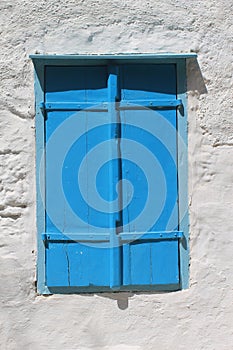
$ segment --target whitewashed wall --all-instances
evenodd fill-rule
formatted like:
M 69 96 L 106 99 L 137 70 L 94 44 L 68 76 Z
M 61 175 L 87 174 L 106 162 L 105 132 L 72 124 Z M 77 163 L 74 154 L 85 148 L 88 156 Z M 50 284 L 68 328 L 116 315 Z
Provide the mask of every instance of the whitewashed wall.
M 233 48 L 232 42 L 233 22 L 232 18 L 233 0 L 169 0 L 165 1 L 153 0 L 0 0 L 1 37 L 0 104 L 0 299 L 1 306 L 0 319 L 0 349 L 63 349 L 67 350 L 102 349 L 134 349 L 156 349 L 231 350 L 233 346 L 233 172 L 232 74 Z M 191 243 L 190 289 L 180 292 L 156 294 L 136 294 L 72 295 L 36 296 L 35 289 L 36 241 L 35 201 L 35 134 L 33 78 L 33 66 L 27 55 L 31 53 L 82 53 L 163 52 L 198 52 L 198 60 L 205 85 L 194 66 L 189 67 L 189 152 L 190 172 L 189 191 L 190 199 Z

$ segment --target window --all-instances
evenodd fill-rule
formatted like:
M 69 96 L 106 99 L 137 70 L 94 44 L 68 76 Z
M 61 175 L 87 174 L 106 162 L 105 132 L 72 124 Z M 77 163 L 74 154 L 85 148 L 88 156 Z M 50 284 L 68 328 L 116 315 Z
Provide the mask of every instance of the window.
M 190 55 L 164 55 L 80 56 L 31 56 L 35 67 L 37 168 L 37 214 L 38 236 L 38 290 L 41 294 L 110 291 L 124 291 L 177 290 L 188 287 L 188 240 L 186 136 L 187 120 L 185 105 L 185 61 Z

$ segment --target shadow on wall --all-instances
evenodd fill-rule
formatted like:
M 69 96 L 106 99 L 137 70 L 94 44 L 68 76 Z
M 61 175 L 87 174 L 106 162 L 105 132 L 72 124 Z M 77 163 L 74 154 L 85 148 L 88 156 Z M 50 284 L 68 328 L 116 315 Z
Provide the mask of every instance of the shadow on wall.
M 188 60 L 187 61 L 187 91 L 192 91 L 198 94 L 199 95 L 208 93 L 205 83 L 205 81 L 201 72 L 200 66 L 199 65 L 197 59 L 190 59 Z
M 136 293 L 130 292 L 122 292 L 118 293 L 98 293 L 98 296 L 101 297 L 112 299 L 117 301 L 117 305 L 119 309 L 124 310 L 126 310 L 128 307 L 129 302 L 129 298 L 133 297 Z
M 129 299 L 135 296 L 136 295 L 157 295 L 159 294 L 172 293 L 168 291 L 143 291 L 141 292 L 125 292 L 105 293 L 96 293 L 99 297 L 108 298 L 117 302 L 117 305 L 120 310 L 126 310 L 129 306 Z

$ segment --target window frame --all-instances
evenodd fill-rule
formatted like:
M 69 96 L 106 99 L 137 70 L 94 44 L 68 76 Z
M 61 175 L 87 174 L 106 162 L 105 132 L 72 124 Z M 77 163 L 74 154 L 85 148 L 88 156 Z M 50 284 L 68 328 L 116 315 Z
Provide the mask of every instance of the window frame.
M 41 107 L 41 103 L 44 99 L 45 70 L 46 66 L 52 66 L 57 65 L 62 66 L 103 65 L 108 64 L 110 60 L 113 63 L 138 63 L 175 64 L 177 75 L 177 98 L 182 100 L 182 108 L 177 109 L 177 131 L 179 135 L 177 139 L 177 155 L 178 177 L 178 194 L 179 198 L 178 205 L 178 211 L 183 213 L 185 209 L 185 215 L 179 223 L 179 230 L 183 231 L 184 237 L 180 244 L 180 283 L 181 289 L 187 289 L 189 286 L 189 228 L 188 205 L 188 155 L 180 152 L 181 147 L 180 142 L 182 142 L 187 148 L 188 144 L 187 125 L 187 108 L 186 79 L 186 60 L 192 58 L 196 58 L 196 54 L 192 53 L 188 54 L 145 54 L 105 55 L 30 55 L 34 65 L 35 71 L 35 108 L 36 146 L 36 172 L 37 228 L 37 290 L 39 294 L 52 294 L 50 290 L 46 285 L 45 266 L 45 245 L 40 235 L 45 231 L 45 210 L 43 200 L 44 193 L 40 193 L 45 190 L 45 183 L 40 183 L 44 178 L 45 171 L 44 146 L 45 148 L 44 121 L 43 109 Z

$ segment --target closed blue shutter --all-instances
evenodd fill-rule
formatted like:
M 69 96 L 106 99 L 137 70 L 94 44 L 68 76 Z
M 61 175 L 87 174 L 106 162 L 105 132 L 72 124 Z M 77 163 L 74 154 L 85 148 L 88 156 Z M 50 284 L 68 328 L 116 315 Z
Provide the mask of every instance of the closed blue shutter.
M 178 215 L 177 154 L 177 117 L 176 64 L 122 64 L 122 65 L 84 66 L 47 66 L 45 73 L 45 107 L 46 111 L 45 126 L 45 148 L 46 228 L 44 236 L 46 251 L 46 283 L 51 289 L 55 287 L 73 287 L 83 291 L 106 290 L 110 288 L 126 290 L 154 289 L 169 286 L 178 290 L 180 281 L 179 270 L 179 239 L 181 234 L 178 230 Z M 96 149 L 101 143 L 103 147 L 96 157 L 88 158 L 89 153 L 95 154 Z M 99 158 L 108 159 L 98 168 Z M 94 204 L 92 198 L 97 198 Z M 95 186 L 97 194 L 101 197 L 96 197 Z
M 111 214 L 102 213 L 90 207 L 83 197 L 78 184 L 78 171 L 85 156 L 91 150 L 99 143 L 109 139 L 110 124 L 88 133 L 89 125 L 101 118 L 108 122 L 108 112 L 88 111 L 88 107 L 98 104 L 108 99 L 108 76 L 106 67 L 47 67 L 46 72 L 46 89 L 45 100 L 48 108 L 46 122 L 46 233 L 51 235 L 47 243 L 46 256 L 46 271 L 47 285 L 51 287 L 68 286 L 72 287 L 103 286 L 110 286 L 110 253 L 104 242 L 98 242 L 99 248 L 93 247 L 91 243 L 97 233 L 92 227 L 101 227 L 106 234 L 106 244 L 109 239 L 108 231 Z M 92 196 L 93 186 L 90 186 L 92 175 L 88 170 L 88 166 L 84 169 L 82 179 L 87 198 Z M 99 186 L 111 192 L 112 182 L 108 177 L 109 170 L 108 167 L 99 179 Z M 79 234 L 83 236 L 83 240 L 76 239 L 72 241 L 72 234 Z M 77 110 L 79 102 L 81 105 L 79 113 Z
M 123 201 L 127 202 L 128 193 L 130 188 L 129 184 L 134 184 L 134 195 L 132 200 L 123 212 L 123 222 L 126 232 L 130 233 L 141 232 L 141 237 L 123 245 L 123 285 L 150 285 L 179 284 L 179 273 L 178 240 L 171 239 L 163 240 L 158 240 L 158 232 L 163 232 L 166 238 L 166 232 L 178 229 L 178 203 L 176 145 L 177 141 L 176 128 L 176 109 L 168 107 L 172 101 L 176 102 L 176 66 L 160 64 L 154 65 L 132 65 L 123 65 L 121 73 L 121 98 L 122 104 L 127 107 L 121 109 L 122 137 L 122 178 L 128 180 L 122 191 Z M 138 152 L 144 153 L 143 160 L 140 164 L 145 173 L 143 175 L 141 169 L 129 160 L 134 159 Z M 163 108 L 153 111 L 153 104 L 160 104 Z M 144 217 L 140 214 L 147 204 Z M 143 104 L 146 108 L 141 109 L 139 104 Z M 147 150 L 142 149 L 143 145 Z

